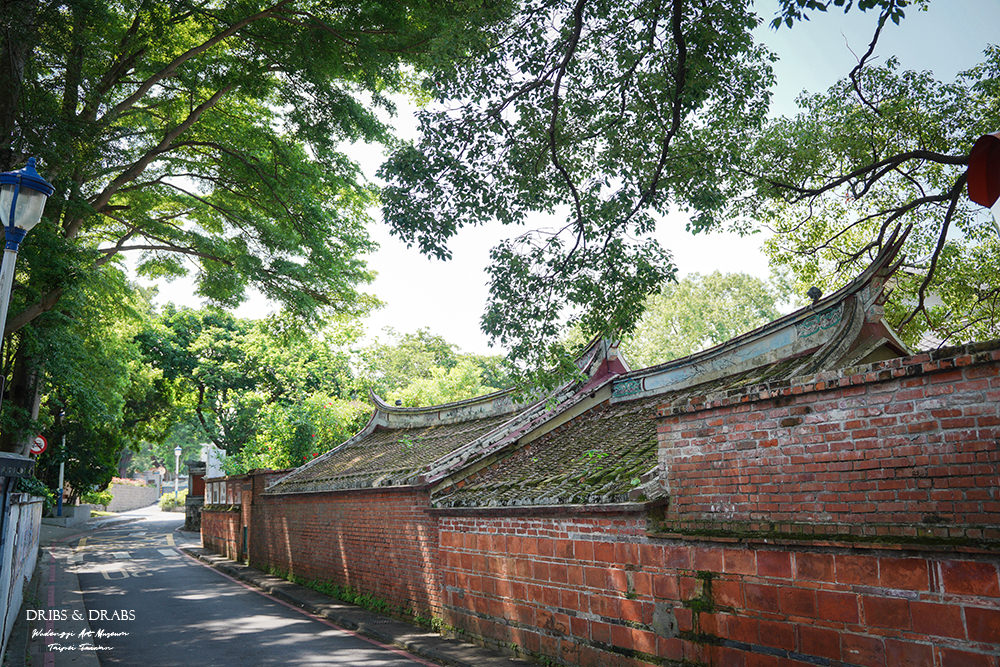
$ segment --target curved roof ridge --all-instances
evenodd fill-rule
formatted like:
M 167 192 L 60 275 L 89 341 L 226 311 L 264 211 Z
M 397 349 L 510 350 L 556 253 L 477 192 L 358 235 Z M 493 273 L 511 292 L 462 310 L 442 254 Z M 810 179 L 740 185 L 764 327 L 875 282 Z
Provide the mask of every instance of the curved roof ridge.
M 895 261 L 911 228 L 901 230 L 898 225 L 874 260 L 859 276 L 843 287 L 811 304 L 722 343 L 698 352 L 652 366 L 627 372 L 616 378 L 614 396 L 618 398 L 631 398 L 687 384 L 688 376 L 707 376 L 712 371 L 723 372 L 723 366 L 733 371 L 740 367 L 806 354 L 826 343 L 831 335 L 839 333 L 845 302 L 856 296 L 867 320 L 874 308 L 878 308 L 877 319 L 881 319 L 881 307 L 885 297 L 884 283 L 900 264 Z M 804 344 L 794 345 L 792 339 L 810 337 L 821 328 L 824 333 Z

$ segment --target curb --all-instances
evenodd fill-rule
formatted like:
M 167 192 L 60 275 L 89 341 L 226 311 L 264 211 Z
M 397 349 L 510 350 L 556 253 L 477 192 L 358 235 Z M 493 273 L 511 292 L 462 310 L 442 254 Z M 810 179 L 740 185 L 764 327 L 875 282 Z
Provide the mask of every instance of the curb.
M 394 645 L 416 655 L 446 665 L 461 667 L 493 667 L 510 666 L 529 667 L 537 663 L 506 656 L 497 651 L 442 636 L 406 622 L 374 613 L 280 578 L 228 559 L 202 548 L 192 547 L 180 547 L 181 551 L 223 573 L 259 589 L 280 600 L 310 612 L 346 629 L 386 644 Z

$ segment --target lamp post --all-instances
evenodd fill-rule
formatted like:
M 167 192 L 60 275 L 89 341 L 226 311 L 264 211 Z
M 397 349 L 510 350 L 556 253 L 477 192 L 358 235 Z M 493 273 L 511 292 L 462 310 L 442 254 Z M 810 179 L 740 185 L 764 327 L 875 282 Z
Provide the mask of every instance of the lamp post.
M 64 421 L 65 411 L 61 410 L 59 414 L 60 425 L 63 426 L 62 441 L 62 446 L 60 452 L 60 461 L 58 483 L 57 512 L 57 517 L 62 517 L 62 509 L 64 489 L 64 472 L 66 452 L 66 435 Z
M 0 173 L 0 219 L 5 229 L 5 246 L 0 273 L 0 348 L 5 328 L 10 296 L 14 278 L 14 272 L 19 246 L 24 237 L 40 220 L 47 199 L 55 189 L 38 174 L 35 168 L 35 158 L 30 158 L 26 166 L 20 170 Z M 3 384 L 4 380 L 0 380 L 0 404 L 5 390 Z
M 39 222 L 47 199 L 55 189 L 38 174 L 35 168 L 35 158 L 29 158 L 26 168 L 16 171 L 0 173 L 0 217 L 5 228 L 6 241 L 0 274 L 0 327 L 5 327 L 10 294 L 13 282 L 15 264 L 20 243 L 28 232 Z
M 174 450 L 175 456 L 175 478 L 174 483 L 175 505 L 178 497 L 178 489 L 179 467 L 179 459 L 182 452 L 181 446 L 176 446 Z

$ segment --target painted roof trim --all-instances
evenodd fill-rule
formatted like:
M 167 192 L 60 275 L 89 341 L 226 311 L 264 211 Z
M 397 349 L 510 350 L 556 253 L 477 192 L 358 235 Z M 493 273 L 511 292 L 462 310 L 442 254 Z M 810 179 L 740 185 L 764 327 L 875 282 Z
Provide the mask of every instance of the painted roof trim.
M 910 230 L 896 228 L 874 260 L 865 271 L 848 285 L 806 307 L 709 349 L 678 359 L 624 374 L 614 380 L 612 402 L 636 399 L 678 390 L 773 363 L 778 360 L 803 357 L 804 361 L 797 373 L 819 370 L 848 354 L 864 324 L 882 321 L 886 279 L 900 266 L 896 259 Z

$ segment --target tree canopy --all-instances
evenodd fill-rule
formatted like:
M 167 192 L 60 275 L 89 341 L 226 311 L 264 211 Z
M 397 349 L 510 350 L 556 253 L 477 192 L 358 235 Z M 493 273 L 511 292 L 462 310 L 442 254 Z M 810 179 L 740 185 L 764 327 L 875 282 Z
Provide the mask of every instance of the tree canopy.
M 780 317 L 779 305 L 790 300 L 787 286 L 780 280 L 771 283 L 751 275 L 740 273 L 722 273 L 717 271 L 707 275 L 692 274 L 674 283 L 668 284 L 647 300 L 646 308 L 633 333 L 622 342 L 621 347 L 628 361 L 637 368 L 653 365 L 683 357 L 734 338 Z
M 912 228 L 903 251 L 905 260 L 893 284 L 895 292 L 887 306 L 889 318 L 907 342 L 914 345 L 989 339 L 1000 335 L 1000 242 L 998 230 L 986 210 L 970 201 L 965 192 L 970 149 L 977 138 L 1000 127 L 1000 46 L 987 46 L 982 62 L 948 82 L 937 80 L 931 72 L 904 71 L 892 56 L 879 66 L 868 62 L 890 10 L 883 10 L 871 46 L 851 73 L 825 92 L 800 97 L 801 112 L 793 117 L 772 119 L 747 151 L 759 166 L 748 170 L 751 195 L 734 199 L 731 215 L 742 216 L 745 226 L 765 225 L 777 232 L 765 247 L 773 265 L 791 268 L 801 292 L 814 284 L 828 291 L 847 282 L 866 266 L 898 225 Z

